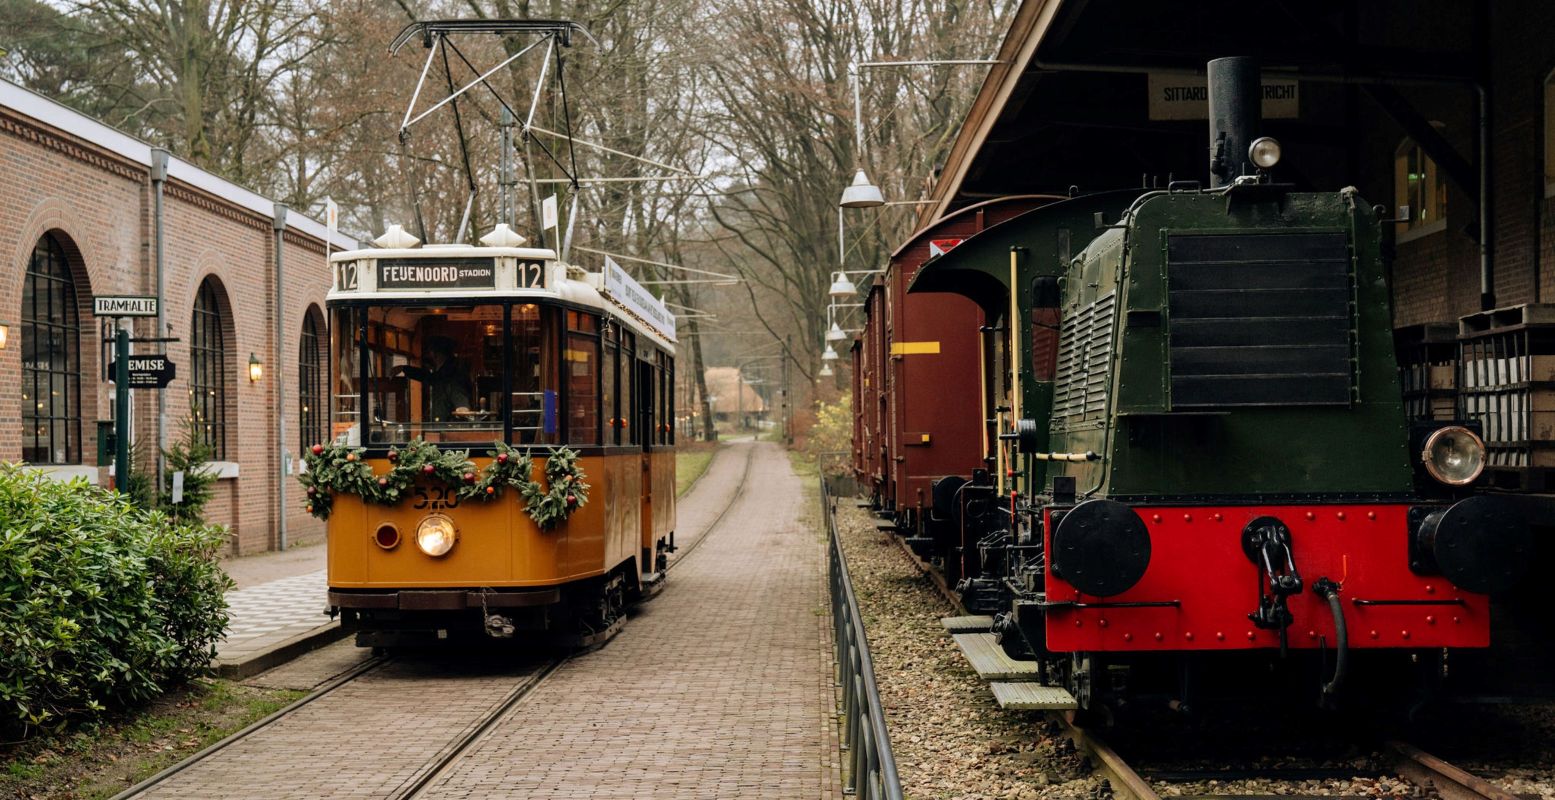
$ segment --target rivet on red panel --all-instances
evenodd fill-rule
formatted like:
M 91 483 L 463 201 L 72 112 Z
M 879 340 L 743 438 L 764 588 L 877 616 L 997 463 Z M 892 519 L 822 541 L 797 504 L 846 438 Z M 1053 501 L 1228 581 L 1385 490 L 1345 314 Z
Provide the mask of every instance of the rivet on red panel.
M 1105 618 L 1100 618 L 1098 622 L 1099 627 L 1105 628 L 1109 626 L 1109 621 Z
M 1222 632 L 1217 632 L 1216 635 L 1217 640 L 1224 641 L 1225 639 L 1225 634 Z
M 1309 511 L 1304 515 L 1308 521 L 1313 521 L 1317 518 L 1315 512 Z
M 1192 632 L 1187 632 L 1183 635 L 1187 641 L 1193 641 L 1195 637 Z
M 1248 640 L 1251 641 L 1255 640 L 1257 634 L 1253 631 L 1247 631 L 1246 635 Z
M 1214 521 L 1219 522 L 1223 520 L 1223 514 L 1216 512 L 1212 517 Z
M 1428 625 L 1432 625 L 1436 624 L 1436 618 L 1432 615 L 1428 615 L 1425 619 Z
M 1372 630 L 1369 634 L 1371 639 L 1378 639 L 1379 635 L 1378 631 Z
M 1158 642 L 1163 641 L 1164 635 L 1160 632 L 1155 632 L 1153 638 Z
M 1428 594 L 1435 594 L 1435 587 L 1431 584 L 1427 584 L 1425 587 L 1425 592 Z
M 1131 633 L 1123 633 L 1123 640 L 1126 642 L 1130 642 L 1134 639 Z
M 1310 630 L 1306 633 L 1308 638 L 1314 640 L 1317 638 L 1317 632 L 1314 630 Z
M 1185 523 L 1192 523 L 1192 514 L 1184 514 L 1183 519 Z
M 1161 523 L 1162 519 L 1161 515 L 1155 513 L 1152 517 L 1152 521 L 1156 523 Z
M 1344 511 L 1339 511 L 1336 515 L 1338 520 L 1342 521 L 1346 520 L 1347 516 Z
M 1410 632 L 1407 630 L 1403 630 L 1401 633 L 1401 637 L 1406 640 L 1410 638 Z
M 1377 516 L 1375 511 L 1368 511 L 1367 516 L 1368 520 L 1376 520 Z

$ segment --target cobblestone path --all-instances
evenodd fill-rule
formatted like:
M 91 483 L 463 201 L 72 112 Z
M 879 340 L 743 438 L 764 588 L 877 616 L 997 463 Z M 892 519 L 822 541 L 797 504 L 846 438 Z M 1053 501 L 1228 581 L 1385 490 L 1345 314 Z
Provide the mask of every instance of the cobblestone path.
M 667 590 L 637 613 L 620 636 L 607 647 L 567 663 L 545 681 L 426 792 L 432 798 L 772 798 L 810 800 L 840 796 L 833 716 L 832 666 L 822 538 L 800 521 L 804 495 L 783 451 L 772 443 L 730 444 L 727 455 L 754 448 L 745 492 L 707 540 L 670 573 Z
M 804 493 L 782 450 L 771 444 L 743 443 L 726 447 L 682 505 L 677 537 L 684 563 L 672 569 L 665 593 L 636 611 L 621 635 L 601 650 L 572 659 L 555 672 L 432 782 L 423 796 L 447 798 L 835 798 L 839 795 L 823 541 L 800 520 Z M 156 786 L 144 796 L 163 798 L 381 798 L 395 796 L 543 665 L 484 655 L 445 654 L 395 659 Z M 355 662 L 350 653 L 330 653 L 306 672 L 333 672 Z M 278 682 L 310 686 L 318 676 L 286 676 L 284 667 L 273 674 Z M 694 553 L 687 550 L 733 501 L 734 505 Z

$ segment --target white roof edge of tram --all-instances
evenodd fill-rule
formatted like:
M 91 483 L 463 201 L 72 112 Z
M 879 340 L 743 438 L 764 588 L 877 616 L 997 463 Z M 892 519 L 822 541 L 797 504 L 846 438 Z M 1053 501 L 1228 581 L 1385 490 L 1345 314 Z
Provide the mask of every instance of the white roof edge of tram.
M 434 244 L 407 248 L 388 248 L 368 247 L 338 252 L 331 254 L 331 262 L 368 259 L 403 258 L 471 258 L 502 257 L 553 260 L 557 258 L 555 250 L 546 248 L 473 246 L 465 245 L 442 245 Z
M 150 169 L 152 145 L 91 117 L 6 79 L 0 78 L 0 108 L 4 108 Z M 199 167 L 173 154 L 169 159 L 169 177 L 218 197 L 267 219 L 274 219 L 275 201 Z M 357 239 L 338 231 L 331 236 L 325 224 L 305 215 L 301 209 L 289 209 L 286 227 L 341 249 L 357 249 L 362 245 Z

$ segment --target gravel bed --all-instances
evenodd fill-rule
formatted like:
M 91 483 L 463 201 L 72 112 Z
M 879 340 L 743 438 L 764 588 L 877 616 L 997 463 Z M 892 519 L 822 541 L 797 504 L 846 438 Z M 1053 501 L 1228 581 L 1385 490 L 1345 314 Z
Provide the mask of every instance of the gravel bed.
M 844 498 L 838 508 L 839 533 L 867 633 L 894 753 L 906 795 L 911 798 L 952 798 L 968 800 L 1059 798 L 1111 798 L 1111 787 L 1093 775 L 1087 759 L 1076 751 L 1058 725 L 1039 712 L 1010 712 L 998 708 L 987 685 L 971 670 L 938 620 L 956 613 L 889 535 L 875 531 L 873 517 Z
M 1419 727 L 1420 733 L 1410 738 L 1412 743 L 1517 795 L 1555 800 L 1555 704 L 1519 705 L 1440 708 Z

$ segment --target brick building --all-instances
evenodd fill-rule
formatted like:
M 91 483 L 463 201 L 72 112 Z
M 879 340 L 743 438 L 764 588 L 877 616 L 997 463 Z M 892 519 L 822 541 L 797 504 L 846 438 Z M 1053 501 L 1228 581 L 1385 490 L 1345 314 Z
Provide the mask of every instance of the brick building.
M 1555 5 L 1535 0 L 1324 0 L 1296 4 L 1277 0 L 1204 0 L 1140 3 L 1129 0 L 1027 0 L 1020 4 L 992 67 L 921 215 L 922 224 L 990 197 L 1039 192 L 1095 191 L 1207 179 L 1207 140 L 1202 78 L 1205 61 L 1225 55 L 1255 56 L 1264 65 L 1266 94 L 1264 133 L 1279 138 L 1286 152 L 1274 177 L 1307 190 L 1331 190 L 1350 185 L 1390 213 L 1410 205 L 1411 221 L 1393 225 L 1395 325 L 1448 322 L 1483 309 L 1552 300 L 1555 264 Z
M 161 298 L 168 334 L 179 339 L 165 348 L 178 371 L 175 381 L 163 391 L 137 390 L 131 413 L 137 451 L 145 457 L 155 452 L 160 415 L 167 440 L 177 440 L 192 417 L 194 429 L 214 447 L 221 477 L 206 517 L 231 529 L 233 552 L 246 553 L 278 547 L 283 529 L 289 542 L 321 539 L 324 526 L 305 513 L 281 452 L 294 464 L 302 448 L 323 438 L 326 427 L 324 297 L 330 282 L 325 249 L 355 249 L 357 242 L 249 191 L 32 92 L 0 80 L 0 256 L 0 324 L 9 336 L 0 355 L 0 385 L 17 387 L 0 393 L 0 460 L 23 461 L 60 479 L 79 477 L 106 486 L 111 470 L 98 466 L 96 421 L 112 419 L 114 388 L 106 379 L 100 320 L 92 316 L 92 297 L 103 295 L 158 295 L 156 231 L 164 232 Z M 156 320 L 137 320 L 132 335 L 155 336 Z M 284 440 L 278 430 L 277 402 L 284 406 Z M 259 361 L 259 380 L 251 380 L 250 360 Z M 277 255 L 285 278 L 277 291 Z M 158 352 L 154 345 L 141 344 L 133 352 Z M 282 483 L 289 496 L 281 506 Z

